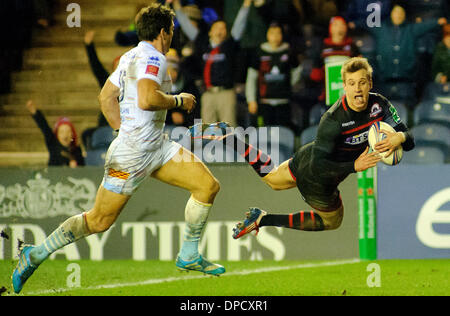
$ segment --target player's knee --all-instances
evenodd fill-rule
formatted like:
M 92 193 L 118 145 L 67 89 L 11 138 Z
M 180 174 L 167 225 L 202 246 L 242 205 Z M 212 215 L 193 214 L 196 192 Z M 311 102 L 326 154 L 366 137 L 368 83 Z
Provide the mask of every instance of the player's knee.
M 205 185 L 205 188 L 208 194 L 212 196 L 216 196 L 220 190 L 220 184 L 218 180 L 216 178 L 212 177 L 213 178 L 209 179 Z
M 274 178 L 272 174 L 269 174 L 262 178 L 262 181 L 268 185 L 272 190 L 277 190 L 275 191 L 282 190 L 282 188 L 275 180 L 274 182 Z
M 213 177 L 207 177 L 200 182 L 192 192 L 192 193 L 196 193 L 199 197 L 203 197 L 204 200 L 208 200 L 209 201 L 214 200 L 214 198 L 218 193 L 220 190 L 220 185 L 217 179 Z
M 341 225 L 343 220 L 343 209 L 341 206 L 341 208 L 331 213 L 329 217 L 328 215 L 325 220 L 324 218 L 324 224 L 325 230 L 334 230 L 338 229 Z
M 338 229 L 341 226 L 342 222 L 342 218 L 336 217 L 332 219 L 326 224 L 325 225 L 325 230 L 334 230 Z

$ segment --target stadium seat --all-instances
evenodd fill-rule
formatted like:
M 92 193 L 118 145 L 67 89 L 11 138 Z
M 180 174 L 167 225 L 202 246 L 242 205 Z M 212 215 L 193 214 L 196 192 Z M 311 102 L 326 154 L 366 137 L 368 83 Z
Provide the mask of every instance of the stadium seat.
M 309 126 L 311 126 L 318 125 L 322 116 L 328 109 L 324 104 L 318 103 L 311 108 L 309 115 Z
M 450 105 L 431 101 L 422 101 L 418 105 L 414 111 L 414 124 L 417 125 L 421 123 L 430 122 L 434 122 L 444 124 L 450 126 Z
M 274 134 L 278 131 L 278 137 L 279 159 L 279 164 L 291 158 L 294 152 L 295 136 L 291 129 L 281 126 L 275 126 L 270 128 L 271 138 L 269 139 L 275 140 L 276 138 Z M 278 144 L 274 141 L 272 141 L 271 144 L 275 145 Z
M 316 139 L 315 138 L 317 133 L 318 127 L 318 125 L 314 125 L 307 128 L 301 133 L 301 144 L 304 145 L 311 142 Z
M 108 149 L 91 149 L 93 150 L 88 150 L 86 153 L 85 164 L 88 166 L 103 166 L 105 162 L 105 158 L 107 150 Z
M 271 155 L 273 159 L 276 157 L 274 152 L 271 151 L 277 150 L 278 154 L 278 160 L 280 160 L 275 163 L 279 164 L 293 156 L 294 148 L 295 136 L 293 132 L 289 128 L 281 126 L 271 126 L 267 127 L 260 127 L 256 129 L 258 141 L 258 148 L 259 148 Z M 249 143 L 251 144 L 251 140 Z
M 413 150 L 408 152 L 404 152 L 402 162 L 400 163 L 407 164 L 444 164 L 446 159 L 445 153 L 440 147 L 431 145 L 417 145 Z
M 91 140 L 91 148 L 94 149 L 107 149 L 115 137 L 113 134 L 113 130 L 111 127 L 107 126 L 103 126 L 98 128 L 93 132 Z
M 434 145 L 442 148 L 446 155 L 450 154 L 450 128 L 444 125 L 436 123 L 423 123 L 413 127 L 411 130 L 414 136 L 417 145 Z
M 260 149 L 271 156 L 277 165 L 290 158 L 291 158 L 294 152 L 295 138 L 293 131 L 288 128 L 281 126 L 270 126 L 268 127 L 261 127 L 251 130 L 246 130 L 246 135 L 242 134 L 238 136 L 243 140 L 247 134 L 247 142 L 251 145 Z M 276 153 L 272 150 L 276 150 L 278 155 L 278 161 L 276 161 Z
M 437 102 L 448 104 L 450 104 L 450 83 L 448 83 L 443 85 L 435 82 L 431 82 L 425 87 L 423 96 L 423 100 L 427 100 Z
M 387 83 L 381 83 L 377 84 L 377 88 L 381 94 L 390 100 L 400 100 L 409 104 L 416 103 L 412 101 L 414 101 L 416 92 L 415 91 L 415 87 L 413 83 L 403 82 L 392 83 L 391 81 Z

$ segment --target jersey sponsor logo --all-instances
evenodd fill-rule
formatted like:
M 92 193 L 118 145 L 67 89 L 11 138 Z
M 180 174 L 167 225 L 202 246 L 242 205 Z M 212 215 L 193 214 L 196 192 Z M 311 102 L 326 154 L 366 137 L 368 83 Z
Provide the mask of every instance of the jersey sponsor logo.
M 280 59 L 282 63 L 283 62 L 287 62 L 289 58 L 289 55 L 287 54 L 283 54 Z
M 355 121 L 350 121 L 348 122 L 342 123 L 342 127 L 345 127 L 350 126 L 355 124 Z
M 159 61 L 160 63 L 159 57 L 155 56 L 151 56 L 150 58 L 149 56 L 147 63 L 150 64 L 155 64 L 160 65 Z
M 159 67 L 158 67 L 154 65 L 147 65 L 146 72 L 146 74 L 148 74 L 152 75 L 157 76 L 159 71 Z
M 393 119 L 396 124 L 397 122 L 397 124 L 401 122 L 401 119 L 396 109 L 393 105 L 390 105 L 389 110 L 391 113 Z
M 367 131 L 356 135 L 352 136 L 345 139 L 345 143 L 351 145 L 358 145 L 363 143 L 367 141 L 369 132 Z
M 376 117 L 380 112 L 381 114 L 382 110 L 381 106 L 377 103 L 376 103 L 374 104 L 373 105 L 371 109 L 370 116 L 371 117 Z

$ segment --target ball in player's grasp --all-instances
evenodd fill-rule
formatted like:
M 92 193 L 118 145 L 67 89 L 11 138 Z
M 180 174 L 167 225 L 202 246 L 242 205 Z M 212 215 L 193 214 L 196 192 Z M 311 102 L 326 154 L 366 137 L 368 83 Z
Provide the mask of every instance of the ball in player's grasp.
M 386 134 L 382 133 L 381 130 L 391 131 L 392 132 L 396 132 L 393 127 L 388 124 L 384 122 L 380 121 L 381 122 L 376 122 L 371 126 L 369 130 L 368 139 L 369 145 L 371 150 L 374 151 L 375 144 L 381 141 L 386 138 Z M 388 156 L 386 156 L 386 153 L 379 153 L 382 157 L 381 160 L 384 164 L 389 165 L 397 165 L 401 160 L 403 155 L 403 151 L 402 146 L 400 146 Z

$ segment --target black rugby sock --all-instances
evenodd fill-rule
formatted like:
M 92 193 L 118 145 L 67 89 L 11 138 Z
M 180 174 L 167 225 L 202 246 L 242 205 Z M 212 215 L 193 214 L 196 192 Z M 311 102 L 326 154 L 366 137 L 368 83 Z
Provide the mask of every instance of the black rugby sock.
M 287 215 L 281 214 L 268 214 L 262 217 L 258 227 L 269 226 L 275 226 L 289 228 L 298 230 L 309 231 L 324 231 L 324 226 L 323 219 L 315 211 L 309 210 L 311 211 L 301 211 L 296 213 L 292 213 Z
M 238 138 L 234 133 L 230 135 L 226 136 L 223 140 L 226 145 L 231 147 L 232 146 L 235 151 L 245 159 L 247 163 L 251 165 L 252 167 L 260 177 L 264 177 L 271 171 L 275 168 L 275 164 L 272 160 L 270 156 L 265 153 L 242 140 Z

